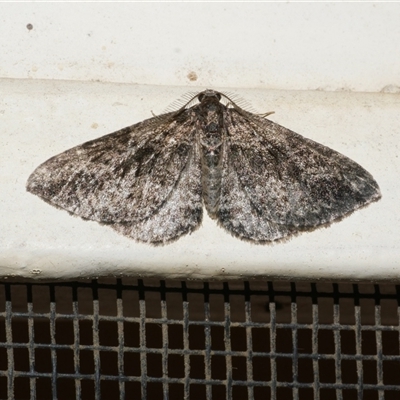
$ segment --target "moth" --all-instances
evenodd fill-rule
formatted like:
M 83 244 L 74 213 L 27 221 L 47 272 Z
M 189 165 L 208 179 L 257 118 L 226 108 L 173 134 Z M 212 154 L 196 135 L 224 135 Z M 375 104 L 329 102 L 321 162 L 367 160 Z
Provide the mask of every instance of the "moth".
M 51 158 L 39 166 L 28 179 L 27 190 L 51 204 L 81 218 L 99 222 L 130 238 L 155 245 L 169 243 L 197 229 L 201 224 L 204 207 L 210 217 L 233 236 L 256 243 L 267 243 L 289 238 L 304 231 L 310 231 L 337 221 L 381 197 L 379 186 L 372 176 L 358 164 L 340 153 L 304 137 L 260 115 L 245 111 L 227 95 L 214 90 L 206 90 L 192 96 L 179 110 L 154 117 L 75 147 Z

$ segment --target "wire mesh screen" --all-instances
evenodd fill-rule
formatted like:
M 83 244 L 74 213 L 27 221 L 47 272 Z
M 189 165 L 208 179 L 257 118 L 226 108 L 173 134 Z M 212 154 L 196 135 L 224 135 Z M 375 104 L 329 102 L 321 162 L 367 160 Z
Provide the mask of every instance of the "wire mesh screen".
M 361 285 L 320 283 L 248 282 L 210 283 L 120 279 L 62 283 L 0 283 L 0 399 L 8 399 L 199 399 L 400 399 L 400 306 L 400 287 L 393 285 Z

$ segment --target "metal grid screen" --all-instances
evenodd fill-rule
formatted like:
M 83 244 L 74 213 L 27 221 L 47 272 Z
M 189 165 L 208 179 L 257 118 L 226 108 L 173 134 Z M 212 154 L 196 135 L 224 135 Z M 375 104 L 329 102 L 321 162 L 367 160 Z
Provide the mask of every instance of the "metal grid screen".
M 211 283 L 120 279 L 62 283 L 0 283 L 0 399 L 11 399 L 190 399 L 395 399 L 400 399 L 400 358 L 399 351 L 400 287 L 393 285 L 368 285 L 267 282 L 245 282 Z

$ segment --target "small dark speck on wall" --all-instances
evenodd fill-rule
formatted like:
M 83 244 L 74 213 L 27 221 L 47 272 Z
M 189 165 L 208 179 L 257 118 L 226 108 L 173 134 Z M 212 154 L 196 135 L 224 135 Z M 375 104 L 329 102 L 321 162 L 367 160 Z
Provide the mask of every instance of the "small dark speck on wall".
M 192 71 L 193 72 L 189 72 L 187 76 L 190 81 L 196 81 L 198 78 L 196 73 Z
M 29 24 L 26 25 L 26 27 L 28 30 L 32 30 L 33 29 L 33 25 L 29 23 Z

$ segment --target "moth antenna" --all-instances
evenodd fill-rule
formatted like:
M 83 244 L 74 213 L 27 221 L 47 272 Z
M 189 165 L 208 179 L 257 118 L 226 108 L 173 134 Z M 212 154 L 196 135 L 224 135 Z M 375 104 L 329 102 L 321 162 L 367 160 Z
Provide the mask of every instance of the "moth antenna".
M 198 93 L 196 92 L 187 92 L 168 106 L 165 110 L 164 113 L 176 112 L 179 111 L 184 108 L 187 108 L 197 101 L 198 103 L 197 97 Z
M 231 93 L 229 92 L 225 92 L 227 93 L 223 93 L 223 95 L 228 101 L 226 105 L 229 106 L 230 104 L 233 108 L 237 107 L 244 111 L 252 113 L 257 114 L 257 112 L 252 106 L 252 105 L 241 97 L 236 94 Z

